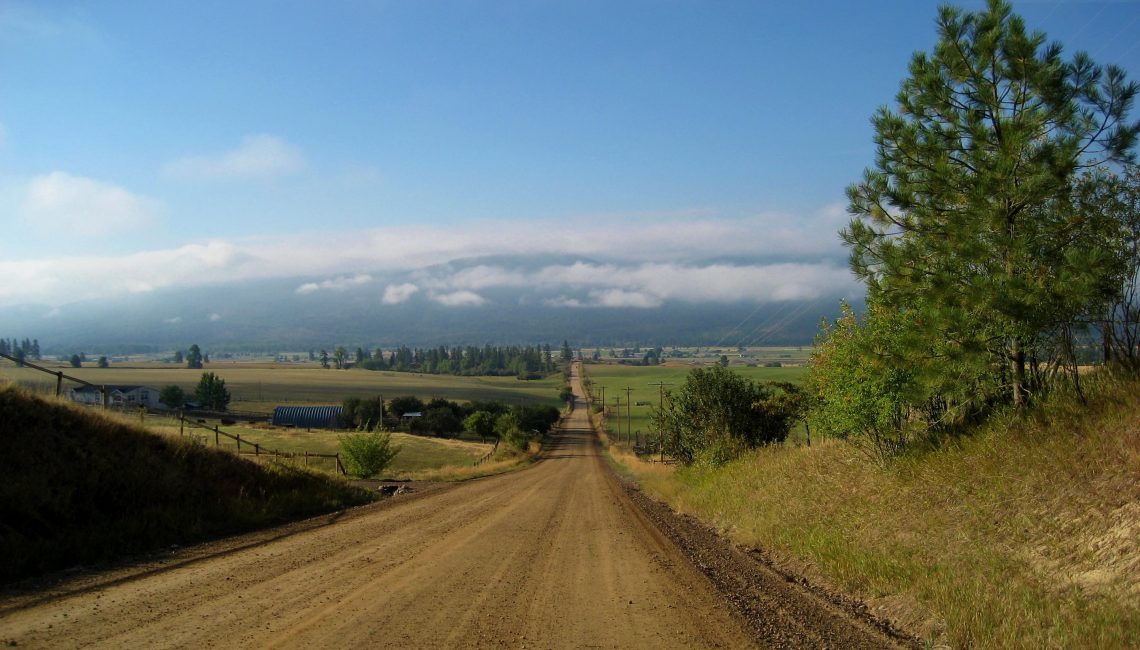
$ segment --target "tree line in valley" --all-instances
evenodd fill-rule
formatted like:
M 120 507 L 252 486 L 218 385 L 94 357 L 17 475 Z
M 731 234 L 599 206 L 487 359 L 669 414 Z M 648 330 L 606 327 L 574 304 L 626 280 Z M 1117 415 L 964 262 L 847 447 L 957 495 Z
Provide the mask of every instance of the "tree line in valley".
M 523 449 L 530 440 L 545 435 L 561 417 L 559 409 L 548 405 L 511 405 L 497 400 L 475 400 L 464 403 L 438 398 L 425 402 L 416 396 L 400 396 L 386 402 L 380 397 L 369 398 L 349 397 L 342 402 L 342 424 L 347 428 L 364 431 L 371 431 L 383 427 L 392 429 L 405 428 L 411 433 L 441 437 L 454 437 L 466 431 L 478 435 L 481 439 L 498 438 Z
M 372 351 L 360 346 L 352 354 L 344 346 L 337 346 L 331 355 L 323 349 L 316 357 L 324 368 L 334 367 L 339 369 L 354 367 L 375 370 L 468 376 L 517 376 L 521 378 L 539 378 L 557 369 L 555 356 L 549 344 L 538 346 L 467 346 L 423 348 L 403 346 L 386 352 L 379 348 Z M 568 361 L 573 357 L 568 343 L 564 341 L 558 353 L 558 360 Z
M 1031 31 L 1004 0 L 991 0 L 977 13 L 944 5 L 938 15 L 939 40 L 932 52 L 915 53 L 893 110 L 884 106 L 873 117 L 876 162 L 847 191 L 852 222 L 839 234 L 850 252 L 851 269 L 867 288 L 866 312 L 859 316 L 846 304 L 838 321 L 823 323 L 813 351 L 805 388 L 757 386 L 714 370 L 694 372 L 656 419 L 667 449 L 682 460 L 728 458 L 740 448 L 784 439 L 792 422 L 803 419 L 815 432 L 850 440 L 883 462 L 913 443 L 963 431 L 1006 409 L 1021 414 L 1052 392 L 1064 390 L 1083 400 L 1081 361 L 1096 356 L 1112 373 L 1140 371 L 1140 172 L 1134 163 L 1140 123 L 1128 118 L 1139 87 L 1119 67 L 1098 65 L 1082 52 L 1065 60 L 1060 46 Z
M 38 339 L 19 339 L 15 338 L 10 339 L 4 338 L 0 338 L 0 354 L 4 354 L 15 358 L 18 360 L 30 359 L 28 360 L 37 360 L 41 359 L 40 345 Z

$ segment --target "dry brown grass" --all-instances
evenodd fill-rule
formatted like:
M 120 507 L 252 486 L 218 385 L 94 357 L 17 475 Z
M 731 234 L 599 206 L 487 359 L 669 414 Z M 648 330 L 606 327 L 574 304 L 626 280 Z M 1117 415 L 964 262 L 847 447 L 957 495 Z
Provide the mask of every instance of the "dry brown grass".
M 1026 418 L 1003 416 L 973 435 L 896 461 L 888 470 L 879 469 L 847 444 L 831 441 L 810 448 L 764 448 L 719 470 L 691 468 L 672 474 L 617 452 L 612 454 L 649 489 L 683 510 L 709 521 L 740 543 L 762 547 L 795 570 L 863 597 L 880 612 L 933 642 L 960 647 L 1135 647 L 1140 636 L 1140 382 L 1091 379 L 1089 405 L 1058 395 Z

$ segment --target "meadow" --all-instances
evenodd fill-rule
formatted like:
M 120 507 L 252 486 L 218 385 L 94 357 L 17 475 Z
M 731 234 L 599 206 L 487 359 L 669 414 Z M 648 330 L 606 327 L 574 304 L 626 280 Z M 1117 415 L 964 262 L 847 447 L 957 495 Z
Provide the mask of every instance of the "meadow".
M 693 368 L 706 366 L 712 362 L 712 358 L 702 361 L 671 362 L 656 366 L 635 366 L 604 363 L 583 365 L 584 375 L 589 382 L 589 390 L 593 397 L 600 402 L 603 388 L 606 402 L 606 429 L 624 441 L 631 430 L 636 435 L 651 435 L 651 416 L 661 399 L 661 388 L 653 384 L 664 383 L 666 391 L 676 389 L 683 384 L 688 373 Z M 800 383 L 806 373 L 806 368 L 801 366 L 772 368 L 760 366 L 741 365 L 737 363 L 729 366 L 731 370 L 755 382 L 775 381 Z M 627 410 L 627 397 L 626 388 L 633 388 L 628 394 L 633 403 Z M 620 415 L 615 401 L 619 396 L 621 400 Z
M 492 445 L 470 440 L 445 439 L 391 432 L 392 445 L 401 447 L 401 451 L 383 473 L 383 478 L 398 479 L 412 478 L 428 471 L 449 467 L 467 467 L 492 450 Z M 346 432 L 316 429 L 312 430 L 276 427 L 265 424 L 237 424 L 221 426 L 222 431 L 242 438 L 244 451 L 252 450 L 243 443 L 259 444 L 263 449 L 297 453 L 334 454 L 339 451 L 339 436 Z M 158 414 L 146 416 L 145 423 L 147 429 L 161 434 L 195 439 L 208 446 L 215 445 L 215 436 L 208 427 L 190 425 L 181 426 L 176 416 Z M 332 470 L 334 462 L 330 459 L 310 459 L 310 467 Z M 235 447 L 235 441 L 222 437 L 221 448 L 231 449 Z M 135 416 L 123 415 L 127 421 L 138 422 Z

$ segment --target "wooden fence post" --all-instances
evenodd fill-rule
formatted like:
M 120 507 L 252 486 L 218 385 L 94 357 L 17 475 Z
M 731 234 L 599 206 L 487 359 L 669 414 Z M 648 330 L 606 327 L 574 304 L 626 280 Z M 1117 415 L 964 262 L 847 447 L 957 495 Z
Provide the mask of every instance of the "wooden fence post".
M 179 414 L 180 430 L 180 436 L 184 436 L 185 419 L 184 414 L 180 410 Z
M 255 457 L 259 457 L 260 453 L 260 446 L 258 443 L 254 443 L 255 451 Z
M 220 438 L 219 434 L 218 425 L 215 425 L 214 429 L 215 435 L 215 445 L 216 447 L 220 446 Z
M 62 390 L 63 375 L 62 371 L 56 373 L 56 390 L 55 394 L 57 397 L 61 396 Z
M 241 443 L 240 434 L 237 434 L 235 437 L 237 450 L 240 454 L 240 447 Z

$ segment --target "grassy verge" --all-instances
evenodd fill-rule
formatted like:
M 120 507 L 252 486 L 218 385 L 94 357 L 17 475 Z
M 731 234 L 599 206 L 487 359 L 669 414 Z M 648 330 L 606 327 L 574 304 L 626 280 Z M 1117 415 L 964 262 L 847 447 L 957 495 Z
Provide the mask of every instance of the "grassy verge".
M 1066 396 L 1054 397 L 1027 418 L 1003 417 L 973 435 L 903 459 L 884 471 L 846 444 L 832 441 L 812 447 L 763 448 L 722 468 L 677 470 L 644 462 L 618 447 L 610 451 L 651 493 L 712 524 L 739 543 L 762 547 L 788 568 L 862 597 L 881 613 L 931 641 L 961 647 L 1134 647 L 1140 636 L 1140 404 L 1140 382 L 1104 380 L 1091 388 L 1088 406 Z
M 0 443 L 5 451 L 0 456 L 0 549 L 0 583 L 74 565 L 105 562 L 133 554 L 251 530 L 367 502 L 370 495 L 328 475 L 285 464 L 257 464 L 194 442 L 155 434 L 133 425 L 58 401 L 46 400 L 10 386 L 0 388 Z

